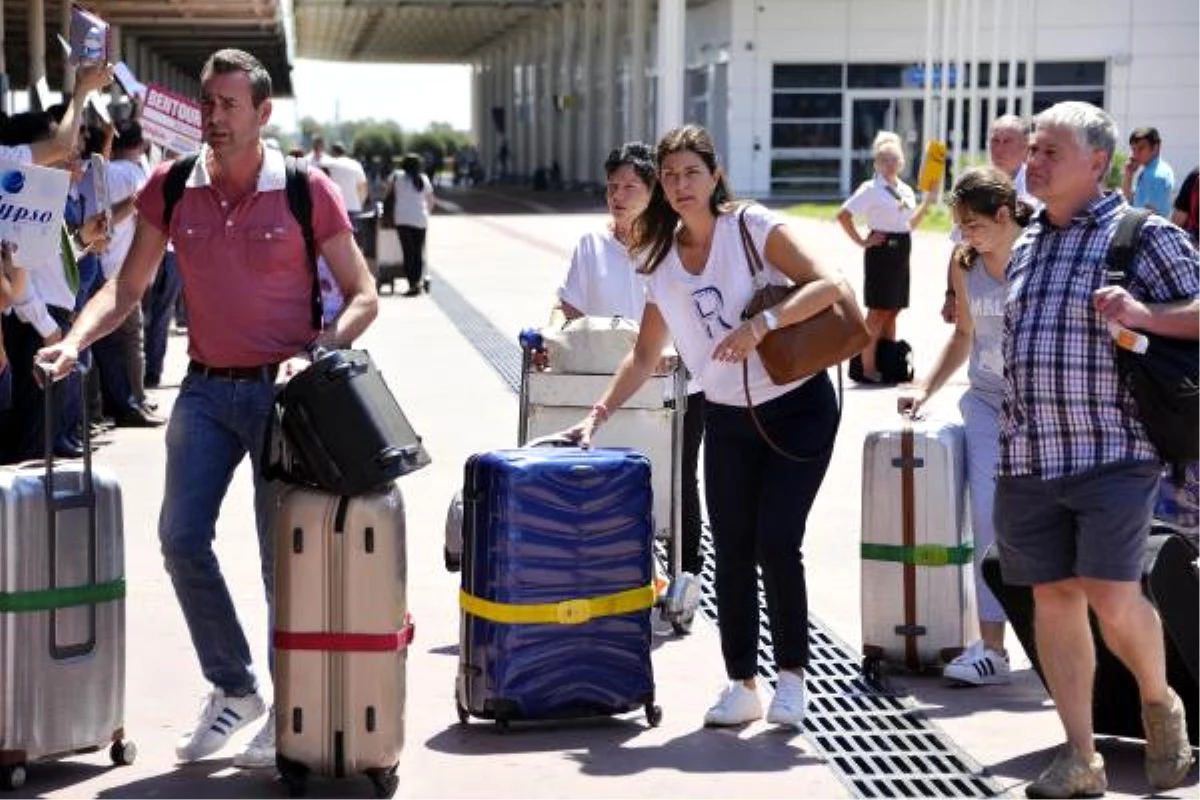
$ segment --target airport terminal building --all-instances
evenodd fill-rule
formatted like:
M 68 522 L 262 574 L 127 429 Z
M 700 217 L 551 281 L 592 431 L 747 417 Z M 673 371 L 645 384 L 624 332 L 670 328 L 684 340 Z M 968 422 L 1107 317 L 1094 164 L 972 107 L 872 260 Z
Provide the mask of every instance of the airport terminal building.
M 712 130 L 736 192 L 744 195 L 813 198 L 843 197 L 870 169 L 870 143 L 878 128 L 898 130 L 909 149 L 910 172 L 915 170 L 926 138 L 947 140 L 958 164 L 971 164 L 985 158 L 987 120 L 1008 110 L 1027 115 L 1064 99 L 1082 99 L 1102 106 L 1114 115 L 1123 141 L 1131 128 L 1152 124 L 1163 134 L 1163 153 L 1180 178 L 1200 160 L 1200 6 L 1193 0 L 1122 0 L 766 0 L 562 0 L 528 16 L 479 54 L 475 63 L 475 129 L 484 155 L 505 151 L 507 172 L 523 178 L 556 162 L 566 183 L 600 181 L 607 149 L 625 139 L 652 139 L 679 121 L 700 122 Z

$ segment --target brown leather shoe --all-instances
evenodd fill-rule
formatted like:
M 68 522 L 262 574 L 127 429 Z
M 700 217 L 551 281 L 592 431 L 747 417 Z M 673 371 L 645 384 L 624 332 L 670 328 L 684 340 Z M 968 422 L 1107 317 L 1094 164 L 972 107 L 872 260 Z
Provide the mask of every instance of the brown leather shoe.
M 1142 721 L 1146 738 L 1145 751 L 1145 772 L 1150 785 L 1157 791 L 1169 790 L 1179 786 L 1187 776 L 1193 762 L 1193 756 L 1187 733 L 1186 715 L 1183 703 L 1174 690 L 1168 689 L 1167 703 L 1142 705 Z
M 1063 745 L 1059 750 L 1051 764 L 1026 788 L 1026 797 L 1031 798 L 1090 798 L 1103 796 L 1107 788 L 1107 782 L 1103 757 L 1098 753 L 1093 753 L 1090 759 L 1086 759 L 1068 745 Z

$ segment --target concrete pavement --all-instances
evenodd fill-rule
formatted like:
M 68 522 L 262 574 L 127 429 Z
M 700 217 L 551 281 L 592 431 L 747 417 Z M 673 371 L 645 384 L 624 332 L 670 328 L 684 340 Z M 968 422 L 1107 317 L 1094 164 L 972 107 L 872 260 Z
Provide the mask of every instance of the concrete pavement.
M 741 731 L 705 731 L 700 718 L 724 679 L 715 629 L 700 621 L 690 638 L 661 637 L 653 650 L 663 726 L 650 730 L 640 715 L 497 734 L 486 723 L 459 726 L 451 697 L 457 650 L 457 577 L 442 570 L 442 532 L 446 509 L 470 453 L 515 443 L 517 397 L 444 312 L 435 284 L 434 297 L 383 296 L 380 319 L 359 344 L 369 349 L 434 458 L 431 467 L 400 480 L 407 504 L 410 606 L 418 628 L 410 659 L 406 749 L 401 760 L 399 797 L 835 797 L 849 794 L 809 741 L 756 723 Z M 285 793 L 270 771 L 240 772 L 229 765 L 234 748 L 196 765 L 174 765 L 174 739 L 191 725 L 205 687 L 159 556 L 155 530 L 163 480 L 163 431 L 119 430 L 96 458 L 119 473 L 125 490 L 128 608 L 127 732 L 140 748 L 136 764 L 112 770 L 101 753 L 31 768 L 23 797 L 272 797 Z M 580 195 L 555 196 L 487 189 L 446 193 L 456 209 L 488 214 L 438 214 L 431 224 L 428 246 L 434 281 L 462 295 L 493 327 L 509 335 L 545 319 L 574 242 L 582 232 L 603 224 L 602 198 Z M 867 427 L 895 416 L 895 390 L 847 386 L 842 430 L 828 476 L 811 515 L 805 550 L 812 612 L 853 648 L 859 646 L 858 561 L 862 436 Z M 1044 765 L 1061 736 L 1057 720 L 1034 673 L 1022 668 L 1012 686 L 953 690 L 935 678 L 898 678 L 936 725 L 1015 794 Z M 235 478 L 218 525 L 217 548 L 260 664 L 265 665 L 267 629 L 252 526 L 249 475 L 245 463 Z M 950 330 L 938 318 L 948 245 L 943 236 L 917 234 L 914 246 L 914 304 L 900 319 L 901 335 L 914 346 L 918 374 L 925 372 Z M 797 219 L 796 226 L 815 257 L 840 267 L 861 288 L 860 253 L 834 225 Z M 1106 742 L 1102 749 L 1109 761 L 1110 797 L 1145 795 L 1140 745 Z M 370 784 L 363 781 L 312 784 L 315 797 L 370 796 Z M 165 382 L 182 378 L 185 357 L 182 336 L 171 340 Z M 931 411 L 953 413 L 960 383 L 945 388 Z M 175 393 L 169 384 L 153 394 L 167 412 Z M 1195 771 L 1185 787 L 1167 796 L 1197 796 Z M 1028 666 L 1011 636 L 1018 666 Z

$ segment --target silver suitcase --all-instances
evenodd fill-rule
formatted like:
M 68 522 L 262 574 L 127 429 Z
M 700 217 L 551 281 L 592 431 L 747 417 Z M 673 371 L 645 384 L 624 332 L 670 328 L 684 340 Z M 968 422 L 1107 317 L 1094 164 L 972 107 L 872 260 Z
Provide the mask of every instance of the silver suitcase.
M 864 443 L 862 497 L 862 636 L 865 671 L 869 673 L 882 662 L 896 663 L 912 670 L 935 667 L 959 654 L 969 639 L 975 624 L 972 575 L 973 549 L 967 518 L 965 496 L 965 438 L 961 423 L 919 419 L 868 432 Z
M 51 462 L 0 468 L 0 609 L 0 788 L 15 789 L 25 782 L 27 763 L 107 748 L 114 764 L 131 764 L 136 753 L 133 743 L 124 739 L 125 645 L 125 591 L 122 505 L 119 484 L 110 470 L 92 467 L 88 442 L 83 462 Z

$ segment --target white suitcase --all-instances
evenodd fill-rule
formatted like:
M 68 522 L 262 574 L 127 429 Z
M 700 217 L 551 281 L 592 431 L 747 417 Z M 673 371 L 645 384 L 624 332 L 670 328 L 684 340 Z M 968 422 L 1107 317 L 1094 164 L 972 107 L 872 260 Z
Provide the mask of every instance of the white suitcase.
M 918 420 L 871 431 L 864 441 L 862 498 L 862 637 L 865 673 L 871 674 L 882 660 L 915 670 L 939 665 L 958 655 L 972 636 L 975 623 L 972 571 L 973 551 L 966 510 L 965 443 L 963 426 L 957 422 Z

